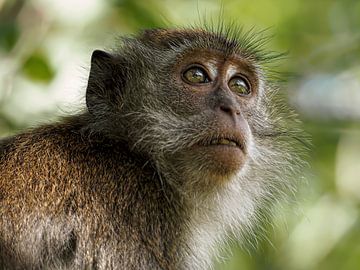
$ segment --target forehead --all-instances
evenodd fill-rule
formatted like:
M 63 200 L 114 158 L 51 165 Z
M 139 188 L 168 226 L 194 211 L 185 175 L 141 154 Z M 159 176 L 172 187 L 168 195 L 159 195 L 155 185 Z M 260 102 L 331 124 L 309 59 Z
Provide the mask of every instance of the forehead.
M 240 31 L 229 28 L 221 31 L 209 31 L 199 28 L 197 29 L 153 29 L 144 31 L 142 35 L 142 40 L 150 45 L 151 48 L 169 49 L 188 54 L 192 54 L 193 49 L 203 50 L 212 53 L 207 53 L 207 55 L 213 55 L 217 57 L 221 55 L 229 59 L 237 59 L 255 65 L 262 62 L 261 55 L 258 54 L 259 45 L 255 35 L 247 33 L 242 34 Z
M 257 57 L 246 38 L 241 39 L 241 35 L 232 34 L 229 32 L 213 32 L 202 29 L 152 29 L 144 31 L 141 38 L 151 49 L 158 48 L 162 51 L 171 51 L 175 52 L 176 61 L 175 68 L 182 68 L 189 64 L 210 64 L 219 69 L 224 68 L 233 67 L 251 73 L 255 73 L 259 72 L 259 66 Z
M 142 40 L 151 44 L 156 45 L 161 47 L 172 48 L 180 48 L 184 47 L 188 48 L 211 49 L 216 50 L 223 53 L 227 55 L 238 54 L 243 54 L 243 51 L 245 57 L 245 51 L 242 47 L 242 43 L 234 37 L 227 36 L 226 34 L 210 32 L 202 29 L 151 29 L 143 32 L 142 36 Z

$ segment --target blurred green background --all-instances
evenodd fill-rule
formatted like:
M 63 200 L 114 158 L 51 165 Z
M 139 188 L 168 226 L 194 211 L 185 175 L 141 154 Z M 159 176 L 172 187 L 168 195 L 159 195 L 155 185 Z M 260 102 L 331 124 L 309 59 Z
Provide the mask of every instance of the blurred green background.
M 229 270 L 236 269 L 333 270 L 347 270 L 360 269 L 360 47 L 360 0 L 331 1 L 273 0 L 244 1 L 226 0 L 219 1 L 161 0 L 60 0 L 0 0 L 0 136 L 6 136 L 28 127 L 53 120 L 62 115 L 72 113 L 82 108 L 91 52 L 97 48 L 111 48 L 117 45 L 116 36 L 133 33 L 142 28 L 171 25 L 184 26 L 200 22 L 202 17 L 217 19 L 222 12 L 224 20 L 234 21 L 246 29 L 253 27 L 259 30 L 270 27 L 269 32 L 275 35 L 266 47 L 276 51 L 289 51 L 288 57 L 279 63 L 277 69 L 292 75 L 286 76 L 287 82 L 282 87 L 288 94 L 290 103 L 297 109 L 313 142 L 309 160 L 310 168 L 304 172 L 306 184 L 299 190 L 299 199 L 295 206 L 282 208 L 274 219 L 276 226 L 269 226 L 268 232 L 255 251 L 243 251 L 235 244 L 231 245 L 232 254 L 225 253 L 215 268 Z

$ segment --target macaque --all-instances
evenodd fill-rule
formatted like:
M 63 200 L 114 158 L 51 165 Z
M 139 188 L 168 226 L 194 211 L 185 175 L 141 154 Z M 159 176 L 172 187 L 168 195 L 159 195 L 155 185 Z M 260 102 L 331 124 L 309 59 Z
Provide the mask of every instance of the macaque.
M 90 72 L 86 93 L 86 107 L 83 112 L 50 124 L 28 130 L 0 141 L 0 269 L 148 269 L 201 270 L 210 269 L 219 244 L 231 236 L 242 241 L 254 234 L 257 224 L 268 215 L 274 202 L 293 192 L 297 181 L 297 173 L 303 169 L 303 131 L 296 115 L 286 104 L 269 74 L 269 65 L 275 56 L 261 49 L 262 39 L 230 28 L 209 29 L 205 27 L 188 29 L 148 29 L 133 37 L 123 38 L 116 51 L 110 52 L 95 50 L 92 55 Z

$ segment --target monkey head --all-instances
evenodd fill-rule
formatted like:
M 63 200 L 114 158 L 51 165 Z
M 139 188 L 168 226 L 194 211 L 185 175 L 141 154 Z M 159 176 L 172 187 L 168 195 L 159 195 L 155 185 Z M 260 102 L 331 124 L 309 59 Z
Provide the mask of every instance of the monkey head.
M 179 185 L 200 184 L 223 183 L 247 170 L 249 163 L 258 164 L 257 155 L 262 152 L 264 164 L 272 158 L 278 147 L 286 147 L 280 140 L 274 141 L 275 136 L 285 127 L 281 121 L 272 116 L 276 113 L 276 104 L 268 105 L 272 90 L 266 83 L 262 66 L 271 56 L 260 51 L 258 41 L 254 41 L 247 35 L 240 37 L 239 33 L 208 31 L 195 29 L 191 30 L 176 30 L 156 29 L 143 32 L 139 37 L 124 39 L 121 48 L 112 55 L 98 50 L 93 53 L 92 63 L 86 97 L 88 109 L 93 119 L 93 130 L 99 125 L 98 131 L 108 135 L 127 145 L 133 151 L 144 156 L 168 178 L 177 179 Z

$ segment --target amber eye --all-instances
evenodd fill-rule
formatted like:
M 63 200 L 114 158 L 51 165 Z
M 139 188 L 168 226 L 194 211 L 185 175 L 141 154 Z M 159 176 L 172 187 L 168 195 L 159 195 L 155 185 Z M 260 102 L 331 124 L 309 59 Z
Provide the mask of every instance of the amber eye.
M 203 68 L 199 67 L 192 67 L 188 69 L 183 73 L 183 77 L 187 82 L 191 83 L 196 84 L 206 83 L 210 81 L 208 76 L 206 72 Z
M 239 77 L 234 77 L 229 81 L 228 85 L 231 90 L 241 95 L 249 95 L 251 92 L 251 90 L 247 82 L 243 78 Z

